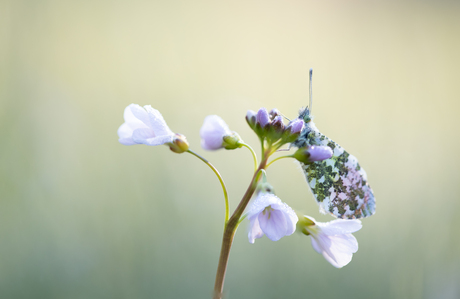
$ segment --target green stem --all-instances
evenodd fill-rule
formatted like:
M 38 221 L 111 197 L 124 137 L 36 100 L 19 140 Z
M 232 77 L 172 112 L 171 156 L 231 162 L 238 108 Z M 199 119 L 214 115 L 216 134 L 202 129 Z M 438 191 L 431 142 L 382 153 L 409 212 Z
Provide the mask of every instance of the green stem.
M 257 168 L 257 163 L 258 165 L 257 157 L 252 147 L 245 143 L 239 143 L 243 146 L 249 149 L 253 157 L 254 163 L 254 169 L 256 172 Z
M 225 199 L 225 210 L 226 208 L 225 215 L 225 225 L 226 225 L 229 219 L 229 202 L 227 189 L 223 180 L 219 172 L 218 171 L 211 163 L 201 156 L 193 151 L 189 149 L 187 152 L 188 152 L 201 160 L 211 168 L 218 178 L 221 184 L 223 191 Z
M 260 177 L 261 170 L 265 169 L 267 161 L 268 156 L 262 160 L 259 166 L 254 174 L 250 184 L 243 197 L 239 204 L 227 223 L 223 235 L 222 244 L 218 266 L 217 270 L 215 283 L 214 290 L 213 299 L 221 299 L 225 277 L 231 246 L 232 246 L 233 238 L 239 223 L 244 210 L 249 202 L 257 187 L 257 183 Z
M 277 161 L 284 158 L 290 158 L 294 157 L 291 155 L 287 155 L 289 156 L 282 156 L 278 157 L 270 162 L 270 163 L 267 164 L 266 168 L 267 168 L 276 161 Z

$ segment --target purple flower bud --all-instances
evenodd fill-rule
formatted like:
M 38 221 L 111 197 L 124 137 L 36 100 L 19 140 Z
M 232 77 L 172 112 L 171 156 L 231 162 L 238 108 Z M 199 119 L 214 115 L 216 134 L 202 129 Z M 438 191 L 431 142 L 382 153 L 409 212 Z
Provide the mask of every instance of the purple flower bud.
M 284 130 L 284 126 L 283 119 L 282 117 L 278 115 L 273 120 L 271 124 L 274 128 L 276 131 L 281 132 Z
M 306 147 L 300 148 L 293 154 L 294 158 L 301 162 L 306 164 L 310 164 L 316 161 L 320 161 L 331 158 L 333 154 L 333 152 L 331 148 L 327 146 L 312 146 L 305 148 Z
M 262 128 L 270 122 L 269 115 L 266 109 L 264 108 L 260 108 L 258 112 L 257 111 L 256 121 Z
M 223 137 L 232 134 L 228 126 L 223 119 L 216 115 L 210 115 L 205 118 L 203 125 L 200 130 L 201 142 L 202 147 L 206 150 L 215 150 L 223 148 Z
M 256 112 L 252 111 L 253 110 L 248 110 L 246 115 L 246 119 L 248 123 L 252 128 L 253 124 L 254 126 L 256 122 L 256 114 L 257 116 Z
M 278 116 L 280 115 L 280 113 L 278 109 L 274 108 L 269 112 L 270 117 L 273 119 Z
M 291 132 L 291 134 L 295 134 L 299 133 L 303 130 L 305 122 L 301 119 L 298 118 L 294 120 L 289 124 L 288 129 L 290 126 Z
M 331 158 L 333 154 L 333 152 L 331 148 L 327 146 L 310 146 L 307 150 L 310 155 L 309 157 L 309 161 L 311 162 L 320 161 Z

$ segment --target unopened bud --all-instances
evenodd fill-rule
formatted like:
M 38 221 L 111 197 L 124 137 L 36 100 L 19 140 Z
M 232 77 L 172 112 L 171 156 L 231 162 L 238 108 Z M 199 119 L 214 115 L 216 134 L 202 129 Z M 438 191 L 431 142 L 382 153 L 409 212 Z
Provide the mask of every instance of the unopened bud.
M 232 133 L 223 137 L 223 141 L 222 146 L 226 149 L 235 149 L 240 148 L 243 146 L 242 143 L 243 142 L 241 138 L 236 132 L 232 132 Z
M 246 119 L 250 127 L 253 128 L 255 126 L 256 122 L 256 117 L 257 113 L 255 111 L 249 110 L 248 110 L 246 115 Z
M 294 153 L 293 157 L 299 161 L 306 164 L 309 164 L 316 161 L 320 161 L 331 158 L 333 154 L 333 152 L 331 148 L 327 146 L 309 146 L 311 147 L 304 148 L 300 148 Z
M 278 115 L 273 120 L 271 124 L 274 129 L 278 132 L 282 132 L 283 131 L 285 126 L 283 122 L 283 118 L 282 117 Z
M 170 150 L 176 153 L 181 153 L 186 152 L 189 148 L 189 144 L 185 136 L 181 134 L 175 134 L 174 138 L 172 143 L 169 144 L 170 148 Z
M 269 115 L 272 120 L 273 119 L 278 116 L 280 115 L 280 113 L 278 109 L 274 108 L 269 112 Z
M 269 123 L 270 123 L 270 120 L 269 115 L 266 109 L 264 108 L 262 108 L 257 112 L 256 121 L 262 128 Z
M 303 130 L 304 126 L 304 121 L 298 118 L 297 118 L 290 123 L 286 129 L 290 128 L 291 134 L 295 134 L 299 133 Z

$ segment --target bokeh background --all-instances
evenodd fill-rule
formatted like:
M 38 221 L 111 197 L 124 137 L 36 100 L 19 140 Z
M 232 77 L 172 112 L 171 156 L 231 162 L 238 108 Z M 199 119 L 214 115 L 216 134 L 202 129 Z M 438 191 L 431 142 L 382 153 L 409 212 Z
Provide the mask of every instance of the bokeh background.
M 318 129 L 356 156 L 366 170 L 377 199 L 377 215 L 363 221 L 363 229 L 355 234 L 361 247 L 344 269 L 335 269 L 311 248 L 309 238 L 298 234 L 273 242 L 264 237 L 251 246 L 246 237 L 247 222 L 238 229 L 230 259 L 225 287 L 225 298 L 460 298 L 459 136 L 460 120 L 460 4 L 456 1 L 205 1 L 43 1 L 1 0 L 0 7 L 0 298 L 211 298 L 219 251 L 225 209 L 219 183 L 209 168 L 193 156 L 173 154 L 167 147 L 125 146 L 118 143 L 117 128 L 123 123 L 123 109 L 132 102 L 160 109 L 172 130 L 186 135 L 193 149 L 206 157 L 220 170 L 228 186 L 232 208 L 236 207 L 252 175 L 252 157 L 247 150 L 204 152 L 200 147 L 199 130 L 205 115 L 218 114 L 259 152 L 258 141 L 243 119 L 248 109 L 276 108 L 292 119 L 308 100 L 308 68 L 314 68 L 313 111 Z M 281 160 L 268 169 L 268 176 L 279 197 L 295 209 L 325 222 L 333 218 L 320 214 L 299 168 L 293 161 Z

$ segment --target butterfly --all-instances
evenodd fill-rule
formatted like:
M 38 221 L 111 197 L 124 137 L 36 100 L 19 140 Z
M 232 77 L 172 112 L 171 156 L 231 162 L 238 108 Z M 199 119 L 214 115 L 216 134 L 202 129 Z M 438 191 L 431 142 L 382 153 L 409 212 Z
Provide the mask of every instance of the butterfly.
M 320 211 L 324 213 L 329 213 L 338 218 L 352 219 L 369 217 L 375 213 L 375 198 L 372 190 L 367 180 L 367 175 L 365 171 L 359 164 L 357 159 L 346 151 L 338 144 L 319 132 L 312 120 L 311 111 L 311 69 L 310 72 L 310 110 L 308 107 L 300 110 L 298 117 L 306 123 L 297 140 L 291 144 L 299 148 L 309 146 L 329 146 L 333 151 L 332 158 L 321 161 L 314 162 L 310 164 L 306 164 L 300 163 L 303 169 L 309 186 L 316 200 L 320 207 Z

